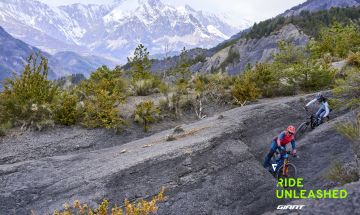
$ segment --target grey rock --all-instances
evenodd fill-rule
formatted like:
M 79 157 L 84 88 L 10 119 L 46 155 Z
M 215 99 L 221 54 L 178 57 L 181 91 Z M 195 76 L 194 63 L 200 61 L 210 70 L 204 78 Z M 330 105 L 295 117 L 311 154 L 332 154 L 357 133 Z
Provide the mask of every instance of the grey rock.
M 273 60 L 272 59 L 272 55 L 278 52 L 278 42 L 283 41 L 290 42 L 297 46 L 302 46 L 306 45 L 309 40 L 308 36 L 298 30 L 296 26 L 292 24 L 288 24 L 276 32 L 267 37 L 263 37 L 259 39 L 240 39 L 236 44 L 229 47 L 223 49 L 216 53 L 212 56 L 207 58 L 206 62 L 199 68 L 199 64 L 197 67 L 198 71 L 203 72 L 211 72 L 212 70 L 220 68 L 221 64 L 225 61 L 229 54 L 230 50 L 238 52 L 241 58 L 237 61 L 228 65 L 225 69 L 229 74 L 237 74 L 244 70 L 247 64 L 254 65 L 257 63 L 261 63 Z
M 32 208 L 39 214 L 50 213 L 55 209 L 61 209 L 64 202 L 78 199 L 93 206 L 104 198 L 108 198 L 111 202 L 119 204 L 126 198 L 133 200 L 140 198 L 148 198 L 157 193 L 163 185 L 167 188 L 168 201 L 160 204 L 158 214 L 261 214 L 267 211 L 272 211 L 278 205 L 287 201 L 275 199 L 276 180 L 261 165 L 263 157 L 267 152 L 270 146 L 271 139 L 289 124 L 298 125 L 306 116 L 301 111 L 304 104 L 303 96 L 264 100 L 256 104 L 230 110 L 223 113 L 224 118 L 220 119 L 216 116 L 183 126 L 184 132 L 178 135 L 176 140 L 169 142 L 165 138 L 174 132 L 172 128 L 142 139 L 109 147 L 102 148 L 98 142 L 106 143 L 102 130 L 94 130 L 86 132 L 77 128 L 73 128 L 76 135 L 69 135 L 69 128 L 56 128 L 57 136 L 52 136 L 51 131 L 47 132 L 48 144 L 47 149 L 53 153 L 23 149 L 24 153 L 13 153 L 12 158 L 4 159 L 10 152 L 19 150 L 16 145 L 34 144 L 30 149 L 45 145 L 42 139 L 26 139 L 27 135 L 1 138 L 2 142 L 0 146 L 2 162 L 0 166 L 0 214 L 28 214 Z M 303 157 L 299 161 L 293 160 L 299 169 L 299 175 L 305 178 L 309 187 L 320 187 L 323 181 L 319 177 L 330 164 L 334 156 L 341 161 L 349 161 L 353 157 L 349 141 L 335 132 L 333 126 L 344 113 L 333 113 L 334 120 L 319 127 L 310 133 L 298 143 L 298 153 Z M 57 142 L 64 147 L 67 141 L 74 148 L 63 154 L 56 152 Z M 101 147 L 90 151 L 75 151 L 85 143 L 94 144 Z M 121 136 L 107 136 L 111 138 L 120 140 Z M 312 99 L 313 95 L 305 96 L 306 100 Z

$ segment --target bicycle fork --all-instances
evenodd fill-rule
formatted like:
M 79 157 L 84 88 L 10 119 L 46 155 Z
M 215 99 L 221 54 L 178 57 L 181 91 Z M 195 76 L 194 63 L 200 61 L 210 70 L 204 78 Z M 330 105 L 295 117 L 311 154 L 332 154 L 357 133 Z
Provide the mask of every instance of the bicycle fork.
M 283 176 L 287 177 L 288 175 L 288 159 L 286 158 L 284 159 L 283 170 L 283 174 L 282 172 Z

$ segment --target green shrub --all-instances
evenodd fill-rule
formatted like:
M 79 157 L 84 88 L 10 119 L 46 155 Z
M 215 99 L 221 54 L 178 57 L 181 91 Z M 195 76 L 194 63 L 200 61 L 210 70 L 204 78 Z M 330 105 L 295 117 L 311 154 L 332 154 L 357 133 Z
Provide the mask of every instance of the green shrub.
M 251 80 L 260 91 L 262 96 L 267 97 L 278 95 L 278 93 L 276 92 L 279 88 L 280 82 L 280 78 L 277 73 L 270 64 L 263 63 L 265 64 L 256 64 L 256 65 L 253 71 L 249 71 L 247 75 L 250 82 Z
M 310 44 L 311 50 L 314 57 L 317 58 L 321 57 L 324 54 L 329 53 L 333 56 L 337 57 L 344 58 L 348 55 L 349 51 L 355 52 L 359 51 L 360 45 L 360 33 L 357 26 L 353 24 L 346 25 L 342 25 L 339 23 L 334 23 L 331 27 L 327 28 L 323 28 L 320 32 L 319 37 L 317 41 L 312 41 Z
M 144 96 L 159 92 L 160 91 L 159 87 L 160 87 L 162 83 L 160 79 L 157 77 L 153 75 L 150 75 L 146 78 L 137 80 L 132 82 L 132 89 L 135 95 L 140 96 Z
M 276 96 L 283 95 L 293 95 L 302 92 L 309 92 L 332 88 L 335 78 L 335 70 L 331 68 L 325 54 L 323 58 L 315 59 L 310 58 L 308 48 L 296 47 L 293 44 L 285 42 L 279 42 L 279 53 L 274 55 L 275 60 L 272 65 L 268 65 L 263 70 L 263 66 L 259 68 L 255 67 L 255 71 L 259 73 L 256 80 L 258 88 L 261 88 L 262 92 L 265 96 L 276 95 Z M 257 78 L 258 79 L 265 81 L 258 81 Z
M 356 181 L 360 178 L 359 177 L 355 169 L 353 168 L 342 166 L 340 162 L 336 160 L 334 160 L 326 176 L 326 178 L 330 179 L 331 181 L 339 183 L 340 185 L 344 185 L 344 184 Z
M 355 141 L 356 140 L 360 138 L 360 113 L 358 113 L 357 118 L 356 116 L 355 122 L 344 123 L 340 124 L 337 126 L 337 130 L 341 132 L 343 134 L 350 139 Z
M 347 58 L 347 60 L 350 65 L 354 65 L 355 66 L 360 67 L 360 51 L 356 52 L 350 52 Z
M 188 96 L 184 96 L 180 99 L 179 104 L 179 106 L 182 112 L 183 111 L 188 112 L 193 110 L 195 106 L 195 102 L 193 98 Z
M 158 105 L 161 113 L 163 116 L 163 114 L 171 112 L 171 107 L 170 100 L 168 99 L 160 99 L 159 101 L 159 105 Z
M 104 127 L 108 129 L 112 129 L 119 130 L 126 122 L 121 118 L 119 114 L 119 110 L 116 105 L 119 98 L 115 95 L 108 92 L 109 91 L 99 89 L 95 91 L 91 97 L 89 97 L 83 101 L 84 105 L 83 110 L 83 114 L 82 123 L 85 127 L 92 128 Z
M 1 137 L 6 135 L 6 129 L 0 126 L 0 137 Z
M 294 72 L 293 75 L 295 75 L 294 80 L 297 86 L 304 92 L 318 91 L 323 89 L 327 89 L 331 88 L 334 83 L 335 79 L 335 70 L 331 68 L 328 64 L 320 62 L 315 62 L 311 61 L 308 63 L 299 65 Z
M 111 70 L 104 66 L 91 74 L 90 79 L 84 81 L 77 87 L 76 91 L 82 101 L 83 106 L 82 107 L 83 116 L 80 122 L 85 126 L 91 128 L 103 127 L 118 130 L 126 123 L 119 115 L 120 109 L 117 107 L 119 103 L 124 102 L 126 97 L 126 82 L 123 80 L 121 71 L 117 69 Z
M 143 124 L 144 131 L 147 132 L 149 129 L 150 124 L 155 122 L 157 119 L 160 113 L 160 112 L 159 108 L 156 108 L 153 101 L 144 101 L 146 102 L 142 102 L 137 105 L 136 106 L 134 113 L 134 121 L 139 123 Z
M 136 81 L 144 79 L 148 79 L 151 75 L 150 71 L 151 67 L 151 62 L 149 58 L 149 53 L 143 44 L 139 44 L 137 48 L 134 50 L 134 54 L 132 58 L 128 58 L 128 62 L 131 68 L 130 72 L 133 81 Z
M 179 79 L 183 79 L 183 80 L 187 81 L 190 79 L 191 75 L 191 73 L 189 69 L 191 62 L 190 58 L 189 60 L 188 52 L 184 47 L 182 51 L 181 52 L 179 59 L 174 69 L 171 70 L 171 75 L 176 79 L 177 83 Z
M 240 76 L 236 79 L 232 89 L 231 93 L 236 104 L 240 105 L 242 106 L 246 104 L 247 102 L 256 100 L 258 98 L 260 91 L 255 84 L 251 79 L 250 71 L 246 72 Z
M 1 94 L 1 105 L 0 109 L 2 117 L 0 120 L 0 124 L 8 122 L 15 126 L 19 125 L 23 128 L 33 128 L 41 130 L 43 128 L 47 126 L 53 125 L 53 112 L 50 105 L 53 103 L 54 99 L 58 93 L 58 89 L 47 79 L 48 73 L 47 59 L 34 54 L 27 59 L 27 63 L 21 75 L 17 76 L 13 79 L 8 79 L 4 86 L 4 90 Z
M 54 117 L 55 123 L 63 125 L 67 125 L 67 126 L 76 124 L 81 117 L 77 106 L 78 102 L 78 100 L 77 96 L 67 91 L 62 91 L 56 100 L 54 107 Z
M 158 203 L 165 201 L 167 199 L 164 195 L 164 188 L 162 188 L 160 192 L 149 201 L 141 199 L 135 202 L 131 202 L 125 199 L 123 207 L 114 206 L 110 208 L 110 202 L 105 198 L 100 205 L 96 209 L 92 209 L 86 204 L 81 204 L 79 200 L 75 200 L 72 207 L 69 203 L 64 204 L 64 211 L 60 212 L 56 210 L 54 211 L 53 215 L 148 215 L 156 213 L 158 209 Z M 32 215 L 36 215 L 35 211 L 32 210 Z
M 360 71 L 357 69 L 348 69 L 345 74 L 345 77 L 341 79 L 337 79 L 335 85 L 336 86 L 333 90 L 334 95 L 338 98 L 343 105 L 344 106 L 348 108 L 355 108 L 353 109 L 360 107 Z

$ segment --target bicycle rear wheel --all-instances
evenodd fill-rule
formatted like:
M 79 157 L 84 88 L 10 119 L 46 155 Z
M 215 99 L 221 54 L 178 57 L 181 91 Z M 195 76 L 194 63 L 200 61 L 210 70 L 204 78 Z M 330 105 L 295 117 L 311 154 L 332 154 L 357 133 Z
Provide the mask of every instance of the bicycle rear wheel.
M 297 131 L 295 135 L 295 139 L 297 140 L 301 138 L 305 133 L 307 129 L 308 125 L 308 124 L 307 122 L 303 122 L 298 128 Z
M 284 165 L 281 166 L 278 170 L 276 174 L 276 178 L 278 179 L 283 178 L 295 178 L 297 173 L 297 169 L 296 169 L 295 165 L 291 164 L 293 163 L 288 163 L 287 166 L 287 174 L 288 172 L 287 176 L 284 176 L 283 173 L 283 169 Z

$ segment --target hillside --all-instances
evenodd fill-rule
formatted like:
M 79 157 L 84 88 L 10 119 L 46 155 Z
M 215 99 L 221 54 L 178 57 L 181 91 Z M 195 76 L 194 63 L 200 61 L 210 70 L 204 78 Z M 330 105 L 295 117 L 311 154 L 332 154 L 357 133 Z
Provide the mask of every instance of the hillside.
M 1 68 L 0 76 L 0 80 L 3 80 L 5 78 L 11 77 L 13 72 L 17 74 L 22 71 L 27 59 L 31 54 L 40 52 L 40 50 L 25 43 L 20 40 L 14 38 L 9 34 L 0 26 L 0 70 Z M 50 78 L 55 78 L 56 75 L 52 70 L 49 75 Z M 50 57 L 50 55 L 46 53 L 42 53 L 47 57 Z
M 189 57 L 194 60 L 198 55 L 206 57 L 206 61 L 199 63 L 193 62 L 191 69 L 194 72 L 205 72 L 221 70 L 231 74 L 237 74 L 244 70 L 247 64 L 253 65 L 257 62 L 262 63 L 271 60 L 271 55 L 277 52 L 277 42 L 284 40 L 290 42 L 296 45 L 304 46 L 310 38 L 316 38 L 323 27 L 327 27 L 336 22 L 343 24 L 348 24 L 353 23 L 360 25 L 359 21 L 360 15 L 360 7 L 340 8 L 350 6 L 345 4 L 340 7 L 327 10 L 314 9 L 312 13 L 308 11 L 303 11 L 297 15 L 286 17 L 282 15 L 255 24 L 250 28 L 235 35 L 230 39 L 225 41 L 210 49 L 204 49 L 200 51 L 195 49 L 189 51 Z M 175 66 L 179 56 L 175 56 L 166 60 L 156 60 L 152 69 L 155 72 L 163 71 Z M 233 57 L 234 52 L 241 57 Z M 311 0 L 305 3 L 311 3 Z
M 309 0 L 305 2 L 286 11 L 280 16 L 286 16 L 284 17 L 298 15 L 303 11 L 315 12 L 317 11 L 324 10 L 328 10 L 332 8 L 338 8 L 355 7 L 360 6 L 360 1 L 358 0 Z
M 13 37 L 8 33 L 0 26 L 0 70 L 1 68 L 0 76 L 0 80 L 11 77 L 13 73 L 19 75 L 22 71 L 26 63 L 26 59 L 32 54 L 36 53 L 40 53 L 48 59 L 50 69 L 49 76 L 50 79 L 53 79 L 68 75 L 80 73 L 88 77 L 90 73 L 94 71 L 99 67 L 103 65 L 107 65 L 110 67 L 114 67 L 115 63 L 107 59 L 95 56 L 80 56 L 79 54 L 72 52 L 61 52 L 51 55 L 25 43 L 22 41 Z
M 206 72 L 220 70 L 225 71 L 231 74 L 242 72 L 247 64 L 253 65 L 257 62 L 261 63 L 266 62 L 272 59 L 271 54 L 278 52 L 277 43 L 283 40 L 292 43 L 297 46 L 302 46 L 306 45 L 310 38 L 316 38 L 323 27 L 329 26 L 336 22 L 343 24 L 348 24 L 353 23 L 360 25 L 359 21 L 360 15 L 360 7 L 354 7 L 352 8 L 333 8 L 329 10 L 320 11 L 312 13 L 305 11 L 296 16 L 285 17 L 279 16 L 275 18 L 264 21 L 254 25 L 251 29 L 246 32 L 242 33 L 240 38 L 236 38 L 228 41 L 215 48 L 216 52 L 207 58 L 206 62 L 197 64 L 192 67 L 192 71 Z M 232 55 L 234 52 L 239 56 L 233 59 Z
M 92 206 L 105 197 L 116 203 L 123 198 L 135 199 L 155 194 L 163 186 L 167 187 L 168 200 L 160 206 L 159 214 L 201 214 L 205 213 L 228 214 L 260 214 L 271 209 L 282 202 L 273 198 L 276 181 L 261 165 L 263 155 L 267 151 L 270 139 L 289 123 L 298 125 L 306 115 L 301 111 L 304 104 L 303 98 L 310 99 L 313 95 L 270 100 L 221 113 L 223 119 L 216 116 L 183 126 L 184 132 L 178 134 L 175 141 L 165 141 L 166 137 L 174 131 L 166 130 L 136 141 L 122 142 L 114 141 L 115 136 L 104 136 L 103 130 L 94 130 L 92 135 L 78 135 L 85 132 L 78 128 L 68 129 L 59 128 L 54 132 L 60 135 L 28 132 L 1 138 L 0 177 L 3 182 L 0 186 L 1 213 L 9 213 L 26 214 L 32 209 L 39 213 L 48 213 L 55 209 L 61 208 L 64 201 L 78 199 Z M 321 126 L 298 143 L 298 149 L 301 159 L 293 160 L 299 169 L 299 176 L 303 177 L 308 188 L 320 188 L 329 182 L 319 178 L 328 171 L 333 157 L 344 163 L 352 161 L 352 152 L 348 141 L 334 131 L 333 126 L 344 113 L 333 114 L 334 120 Z M 59 148 L 70 147 L 71 151 L 64 154 L 56 151 Z M 28 153 L 24 154 L 19 151 L 25 145 Z M 297 111 L 289 112 L 289 106 Z M 323 149 L 331 143 L 331 148 Z M 74 138 L 77 146 L 70 140 Z M 319 171 L 314 174 L 314 167 Z M 36 145 L 33 139 L 36 135 Z

